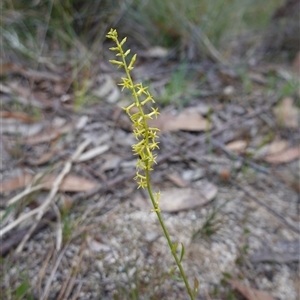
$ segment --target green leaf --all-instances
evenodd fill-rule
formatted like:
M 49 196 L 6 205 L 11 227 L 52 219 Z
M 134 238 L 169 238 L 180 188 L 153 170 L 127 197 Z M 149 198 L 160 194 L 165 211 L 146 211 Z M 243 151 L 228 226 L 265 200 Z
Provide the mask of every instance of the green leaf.
M 19 298 L 23 296 L 27 293 L 30 288 L 30 284 L 26 281 L 22 283 L 17 287 L 16 292 L 16 296 Z
M 178 245 L 178 243 L 174 243 L 172 247 L 172 253 L 175 253 L 177 249 Z
M 194 278 L 194 295 L 196 295 L 198 291 L 199 283 L 198 279 L 196 278 Z
M 181 249 L 180 262 L 181 262 L 184 256 L 185 250 L 183 243 L 181 243 L 182 248 Z

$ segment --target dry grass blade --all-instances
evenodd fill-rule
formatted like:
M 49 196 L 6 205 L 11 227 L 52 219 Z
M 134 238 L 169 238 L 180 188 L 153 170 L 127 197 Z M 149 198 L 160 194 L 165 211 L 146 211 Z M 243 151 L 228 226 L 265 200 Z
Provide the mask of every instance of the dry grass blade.
M 63 299 L 69 299 L 69 297 L 74 287 L 75 282 L 77 274 L 78 274 L 82 260 L 84 251 L 86 247 L 86 240 L 84 240 L 84 241 L 81 245 L 79 252 L 78 261 L 75 270 L 71 270 L 72 273 L 73 271 L 73 275 L 72 276 L 69 284 Z
M 17 202 L 26 196 L 34 192 L 44 188 L 47 184 L 45 182 L 44 184 L 40 184 L 35 186 L 29 186 L 23 191 L 12 198 L 7 202 L 7 204 L 8 206 L 13 204 Z
M 41 300 L 45 300 L 48 299 L 49 294 L 51 285 L 52 282 L 56 272 L 66 251 L 69 244 L 67 244 L 61 251 L 61 252 L 58 257 L 56 261 L 54 266 L 53 267 L 50 275 L 48 279 L 47 283 L 45 287 L 44 292 L 41 298 Z
M 39 298 L 40 298 L 42 294 L 41 289 L 41 285 L 43 278 L 45 275 L 48 264 L 53 254 L 54 250 L 54 246 L 52 246 L 52 247 L 49 251 L 44 262 L 39 274 L 37 287 L 38 293 Z

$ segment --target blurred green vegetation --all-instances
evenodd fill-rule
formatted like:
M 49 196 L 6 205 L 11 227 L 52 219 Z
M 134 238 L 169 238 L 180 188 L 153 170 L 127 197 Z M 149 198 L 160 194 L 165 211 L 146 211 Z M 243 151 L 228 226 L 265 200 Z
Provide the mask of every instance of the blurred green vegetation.
M 227 45 L 229 39 L 249 30 L 258 32 L 264 29 L 270 21 L 270 16 L 283 1 L 275 0 L 262 2 L 258 0 L 191 0 L 187 1 L 175 0 L 113 0 L 96 0 L 92 1 L 74 0 L 61 1 L 57 0 L 31 0 L 26 1 L 4 0 L 0 5 L 2 14 L 0 24 L 3 35 L 2 44 L 4 55 L 12 52 L 41 62 L 44 56 L 56 56 L 63 55 L 67 50 L 72 49 L 72 55 L 76 57 L 93 53 L 97 55 L 101 52 L 101 46 L 110 27 L 116 27 L 121 34 L 130 37 L 135 43 L 145 46 L 156 44 L 164 46 L 175 46 L 179 44 L 189 46 L 190 43 L 196 43 L 197 51 L 202 50 L 204 56 L 207 51 L 205 41 L 209 40 L 213 46 L 221 49 Z M 58 55 L 57 50 L 61 51 Z

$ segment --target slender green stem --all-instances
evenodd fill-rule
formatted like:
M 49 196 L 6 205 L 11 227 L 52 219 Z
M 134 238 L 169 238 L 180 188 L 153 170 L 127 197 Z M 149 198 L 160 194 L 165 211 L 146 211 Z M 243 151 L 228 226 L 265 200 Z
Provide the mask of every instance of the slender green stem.
M 150 180 L 149 170 L 147 168 L 146 171 L 147 188 L 154 210 L 155 211 L 163 231 L 168 243 L 169 247 L 174 258 L 177 266 L 178 266 L 180 273 L 182 277 L 191 300 L 194 300 L 194 294 L 191 289 L 185 273 L 181 263 L 176 253 L 176 249 L 174 252 L 173 249 L 173 245 L 169 234 L 165 225 L 162 217 L 160 211 L 156 209 L 157 207 L 154 196 L 152 190 Z

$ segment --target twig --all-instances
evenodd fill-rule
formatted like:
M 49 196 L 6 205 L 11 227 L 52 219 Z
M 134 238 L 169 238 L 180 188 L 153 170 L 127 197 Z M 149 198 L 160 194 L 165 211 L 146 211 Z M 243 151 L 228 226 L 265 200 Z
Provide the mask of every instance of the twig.
M 285 225 L 293 231 L 297 233 L 298 234 L 300 234 L 300 232 L 299 228 L 296 227 L 288 222 L 285 218 L 270 207 L 266 204 L 261 201 L 254 195 L 249 191 L 244 188 L 238 183 L 236 181 L 230 180 L 230 182 L 241 190 L 254 201 L 261 206 L 265 208 L 274 216 L 278 219 Z
M 56 262 L 52 270 L 46 285 L 44 290 L 43 297 L 42 295 L 41 300 L 46 300 L 48 297 L 51 284 L 57 270 L 58 266 L 59 266 L 67 248 L 69 244 L 67 244 L 62 250 L 56 261 Z
M 0 236 L 2 236 L 14 228 L 25 220 L 35 215 L 36 215 L 36 220 L 39 221 L 42 217 L 47 209 L 50 205 L 52 201 L 59 189 L 59 187 L 65 176 L 70 172 L 73 161 L 75 161 L 80 155 L 88 145 L 90 142 L 89 140 L 85 140 L 82 144 L 80 144 L 76 151 L 71 158 L 65 165 L 63 169 L 57 177 L 53 184 L 53 185 L 48 196 L 44 202 L 37 208 L 31 211 L 26 214 L 22 215 L 17 219 L 13 222 L 2 229 L 0 231 Z M 33 232 L 35 228 L 34 228 L 32 227 L 30 231 Z M 26 239 L 29 239 L 28 235 L 26 235 Z M 35 227 L 36 227 L 37 223 L 36 223 Z
M 57 205 L 54 202 L 51 204 L 53 208 L 56 215 L 56 224 L 57 228 L 56 241 L 56 251 L 59 251 L 61 249 L 62 241 L 62 227 L 61 216 L 60 211 Z
M 54 246 L 52 246 L 48 253 L 46 258 L 44 262 L 40 272 L 39 274 L 37 288 L 38 292 L 38 296 L 40 299 L 41 295 L 41 287 L 42 279 L 44 276 L 46 272 L 46 269 L 48 265 L 48 263 L 52 256 L 54 251 Z
M 21 199 L 26 196 L 30 194 L 35 191 L 39 190 L 45 187 L 46 185 L 46 183 L 42 183 L 44 184 L 41 184 L 34 186 L 31 185 L 28 187 L 23 191 L 15 196 L 7 202 L 7 204 L 8 206 L 13 204 Z
M 76 300 L 79 296 L 83 283 L 82 280 L 80 283 L 79 281 L 79 285 L 78 283 L 76 294 L 75 292 L 74 295 L 71 299 L 72 300 Z
M 76 279 L 76 277 L 78 273 L 82 260 L 85 248 L 86 248 L 86 241 L 85 239 L 81 245 L 79 252 L 78 261 L 75 268 L 73 276 L 72 276 L 69 284 L 65 294 L 64 297 L 64 299 L 69 299 L 69 296 L 73 289 Z

